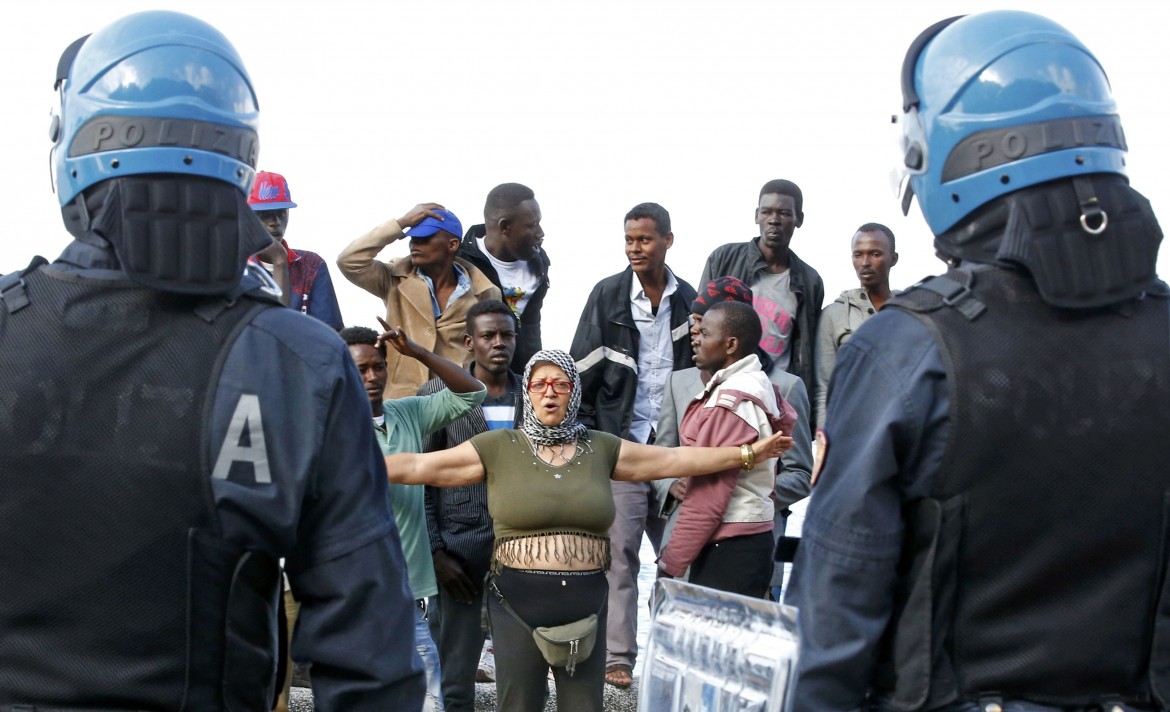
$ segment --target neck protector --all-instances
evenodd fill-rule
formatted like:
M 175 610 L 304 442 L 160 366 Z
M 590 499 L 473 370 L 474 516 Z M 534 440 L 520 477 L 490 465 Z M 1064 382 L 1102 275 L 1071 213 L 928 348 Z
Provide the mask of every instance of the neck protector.
M 271 244 L 272 239 L 236 187 L 223 182 L 202 177 L 178 175 L 143 175 L 105 180 L 61 209 L 66 227 L 77 240 L 100 247 L 112 247 L 127 278 L 145 286 L 164 292 L 211 295 L 229 293 L 241 280 L 247 258 Z
M 936 237 L 936 247 L 942 257 L 957 257 L 964 261 L 1016 265 L 1028 271 L 1037 285 L 1042 299 L 1051 306 L 1079 309 L 1105 306 L 1140 296 L 1157 282 L 1155 263 L 1163 234 L 1147 199 L 1129 186 L 1124 177 L 1106 173 L 1054 181 L 1008 194 L 972 214 L 963 224 Z

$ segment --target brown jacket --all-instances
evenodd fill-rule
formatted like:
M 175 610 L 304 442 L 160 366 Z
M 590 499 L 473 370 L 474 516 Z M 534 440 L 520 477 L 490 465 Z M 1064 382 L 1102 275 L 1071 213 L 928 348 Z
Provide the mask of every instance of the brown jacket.
M 415 268 L 409 256 L 382 262 L 375 259 L 378 253 L 389 244 L 404 237 L 403 231 L 396 220 L 389 220 L 354 241 L 343 250 L 337 260 L 338 268 L 349 281 L 383 300 L 386 305 L 386 322 L 392 326 L 402 326 L 409 337 L 421 346 L 456 363 L 466 364 L 469 355 L 463 340 L 467 312 L 475 302 L 491 299 L 501 299 L 501 292 L 477 267 L 459 257 L 454 259 L 467 273 L 471 282 L 471 289 L 446 308 L 437 320 L 434 316 L 430 290 Z M 422 363 L 410 358 L 404 358 L 393 349 L 387 349 L 388 378 L 383 397 L 389 399 L 414 395 L 419 387 L 433 377 Z

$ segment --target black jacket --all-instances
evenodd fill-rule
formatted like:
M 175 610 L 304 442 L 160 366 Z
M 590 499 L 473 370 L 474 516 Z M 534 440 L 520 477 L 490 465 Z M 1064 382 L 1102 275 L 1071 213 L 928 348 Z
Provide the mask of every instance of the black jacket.
M 787 370 L 803 380 L 810 395 L 816 393 L 814 350 L 817 326 L 824 299 L 824 285 L 819 273 L 790 250 L 789 255 L 790 289 L 797 301 L 797 311 L 794 317 L 794 327 L 790 339 L 790 362 Z M 747 242 L 725 244 L 713 251 L 705 265 L 700 283 L 705 286 L 709 281 L 725 276 L 734 276 L 750 286 L 758 275 L 767 271 L 767 265 L 758 246 L 759 237 Z
M 474 578 L 481 579 L 488 569 L 494 541 L 493 523 L 488 508 L 486 481 L 464 486 L 450 487 L 425 486 L 425 501 L 428 534 L 432 553 L 441 549 L 463 562 L 465 570 Z M 426 436 L 422 452 L 436 452 L 457 446 L 488 429 L 481 405 L 444 427 Z M 519 428 L 523 421 L 523 405 L 521 400 L 525 393 L 521 377 L 512 371 L 509 375 L 515 410 L 513 426 Z M 440 378 L 434 378 L 418 389 L 418 396 L 433 394 L 448 388 Z
M 520 319 L 516 349 L 510 369 L 516 373 L 523 373 L 529 359 L 542 348 L 541 329 L 541 310 L 545 296 L 550 285 L 548 274 L 550 262 L 546 252 L 542 249 L 528 261 L 529 268 L 540 277 L 540 284 L 529 300 Z M 461 243 L 457 256 L 462 257 L 476 266 L 503 292 L 506 300 L 507 295 L 496 270 L 488 257 L 479 247 L 477 240 L 484 237 L 487 232 L 484 224 L 470 226 Z
M 623 272 L 605 278 L 595 286 L 585 306 L 571 348 L 571 353 L 580 372 L 582 387 L 582 398 L 578 418 L 588 428 L 607 432 L 628 439 L 638 381 L 637 363 L 640 341 L 640 335 L 632 315 L 630 300 L 633 272 L 628 266 Z M 692 286 L 676 276 L 677 289 L 669 298 L 675 371 L 693 366 L 693 354 L 689 332 L 690 307 L 697 294 Z

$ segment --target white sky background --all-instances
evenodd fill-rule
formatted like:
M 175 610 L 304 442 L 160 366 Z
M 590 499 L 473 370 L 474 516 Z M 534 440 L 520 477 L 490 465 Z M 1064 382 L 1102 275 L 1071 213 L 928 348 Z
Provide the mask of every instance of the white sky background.
M 381 301 L 346 282 L 332 263 L 343 246 L 375 225 L 423 201 L 441 202 L 468 226 L 481 222 L 485 193 L 501 181 L 532 186 L 543 211 L 546 249 L 553 262 L 543 327 L 545 347 L 568 348 L 587 295 L 596 281 L 625 268 L 622 217 L 637 202 L 657 201 L 671 212 L 675 242 L 667 263 L 695 287 L 706 257 L 717 245 L 758 235 L 752 218 L 760 186 L 771 178 L 789 178 L 803 188 L 805 220 L 792 248 L 824 277 L 828 301 L 857 282 L 849 260 L 849 241 L 857 225 L 876 220 L 894 229 L 901 258 L 891 278 L 896 289 L 943 270 L 933 255 L 932 238 L 916 207 L 902 217 L 887 177 L 896 160 L 896 133 L 888 118 L 900 108 L 899 72 L 906 47 L 923 28 L 946 16 L 1006 7 L 990 2 L 748 2 L 505 2 L 458 0 L 443 2 L 162 2 L 55 0 L 33 4 L 9 2 L 1 12 L 7 32 L 0 53 L 5 78 L 2 187 L 6 212 L 0 238 L 0 274 L 23 267 L 34 253 L 53 259 L 69 241 L 49 182 L 47 132 L 52 80 L 59 54 L 70 41 L 130 12 L 164 7 L 199 16 L 224 32 L 242 54 L 261 102 L 260 168 L 285 174 L 296 202 L 286 237 L 292 246 L 319 252 L 330 265 L 346 324 L 376 327 Z M 1014 7 L 1044 14 L 1066 26 L 1092 49 L 1109 74 L 1128 138 L 1131 183 L 1170 221 L 1167 30 L 1170 13 L 1167 2 L 1022 0 Z M 1169 247 L 1159 260 L 1159 274 L 1170 275 Z M 405 244 L 385 249 L 383 259 L 405 255 Z

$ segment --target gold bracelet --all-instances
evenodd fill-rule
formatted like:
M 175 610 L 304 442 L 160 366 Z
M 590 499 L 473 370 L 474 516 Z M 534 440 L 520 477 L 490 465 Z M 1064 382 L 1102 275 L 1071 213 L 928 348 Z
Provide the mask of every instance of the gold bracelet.
M 748 471 L 753 470 L 755 458 L 754 452 L 750 444 L 744 444 L 740 446 L 741 465 L 741 469 Z

